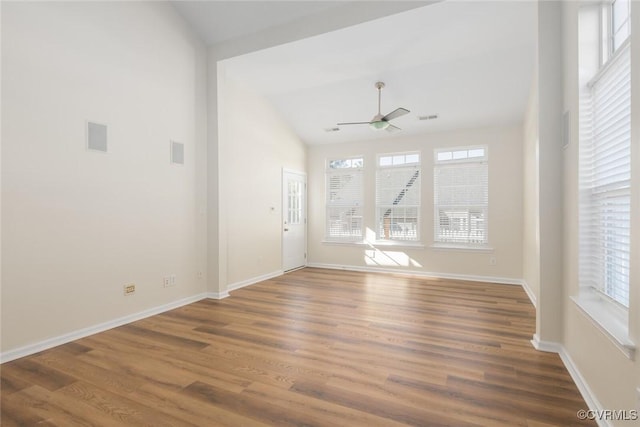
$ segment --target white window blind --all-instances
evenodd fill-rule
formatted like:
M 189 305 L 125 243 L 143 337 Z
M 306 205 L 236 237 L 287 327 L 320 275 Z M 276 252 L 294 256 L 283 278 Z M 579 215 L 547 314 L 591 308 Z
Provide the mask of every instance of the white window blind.
M 436 162 L 434 170 L 434 205 L 435 209 L 434 234 L 434 242 L 467 246 L 479 246 L 488 244 L 488 175 L 487 150 L 484 146 L 451 150 L 436 150 L 435 156 Z
M 363 234 L 363 210 L 362 206 L 363 192 L 362 170 L 364 163 L 362 158 L 328 160 L 326 175 L 326 239 L 334 241 L 355 241 L 362 240 Z
M 580 141 L 580 177 L 581 199 L 580 236 L 580 276 L 581 282 L 598 290 L 625 307 L 629 306 L 630 228 L 630 180 L 631 174 L 630 151 L 630 49 L 627 43 L 616 54 L 591 84 L 590 99 L 591 117 L 587 119 L 587 123 L 581 123 L 581 131 L 587 130 L 586 137 Z
M 378 239 L 409 241 L 419 241 L 420 197 L 420 153 L 405 153 L 378 156 L 378 168 L 376 172 L 376 215 L 378 232 L 377 233 Z

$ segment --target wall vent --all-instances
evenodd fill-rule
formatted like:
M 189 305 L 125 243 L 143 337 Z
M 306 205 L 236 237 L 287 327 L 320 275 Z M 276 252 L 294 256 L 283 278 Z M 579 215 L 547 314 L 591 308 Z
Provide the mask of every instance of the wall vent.
M 107 152 L 107 127 L 106 125 L 88 121 L 87 124 L 87 148 L 91 150 L 99 151 L 103 152 Z
M 418 119 L 422 121 L 427 120 L 434 120 L 438 118 L 438 115 L 436 114 L 431 114 L 433 115 L 418 116 Z
M 170 162 L 173 164 L 177 164 L 184 165 L 184 144 L 175 141 L 171 141 L 170 148 Z

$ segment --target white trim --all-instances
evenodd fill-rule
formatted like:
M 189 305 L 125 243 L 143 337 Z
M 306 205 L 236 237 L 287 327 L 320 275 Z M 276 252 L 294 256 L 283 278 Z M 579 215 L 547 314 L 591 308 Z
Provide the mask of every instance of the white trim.
M 206 294 L 206 298 L 212 299 L 219 300 L 229 297 L 231 295 L 226 291 L 222 291 L 224 292 L 207 292 Z
M 199 301 L 206 298 L 207 294 L 204 293 L 184 298 L 159 306 L 92 326 L 78 330 L 55 337 L 49 338 L 39 342 L 31 344 L 15 349 L 0 353 L 0 363 L 4 363 L 64 344 L 117 327 L 174 309 L 189 304 Z
M 526 281 L 526 280 L 522 279 L 520 283 L 530 300 L 532 304 L 536 309 L 537 307 L 537 298 L 535 294 Z
M 321 243 L 328 245 L 351 246 L 361 247 L 363 246 L 373 248 L 381 247 L 384 248 L 395 248 L 418 249 L 426 249 L 425 245 L 416 241 L 405 241 L 397 240 L 393 241 L 389 240 L 377 240 L 373 241 L 365 240 L 345 241 L 326 240 L 322 240 Z
M 534 334 L 531 342 L 534 348 L 539 351 L 554 353 L 561 353 L 562 347 L 559 343 L 547 341 L 541 341 L 538 334 Z
M 595 291 L 584 290 L 582 295 L 569 297 L 575 304 L 579 312 L 583 315 L 617 347 L 625 356 L 631 360 L 635 360 L 636 344 L 629 338 L 628 327 L 628 318 L 626 312 L 623 317 L 615 302 L 611 301 L 605 301 L 602 297 L 598 297 Z
M 307 174 L 306 172 L 288 168 L 283 167 L 282 170 L 283 173 L 290 173 L 307 176 Z
M 317 263 L 308 263 L 307 267 L 341 270 L 380 273 L 390 273 L 432 278 L 458 280 L 514 285 L 522 285 L 522 279 L 487 276 L 465 275 L 411 270 L 401 270 L 386 268 L 381 268 L 365 266 L 359 266 Z
M 494 248 L 488 245 L 481 245 L 475 246 L 471 244 L 449 243 L 444 243 L 436 242 L 431 245 L 430 248 L 436 251 L 449 251 L 462 252 L 479 253 L 483 252 L 488 253 L 494 253 Z
M 559 354 L 562 361 L 583 398 L 589 409 L 590 410 L 599 413 L 603 413 L 604 409 L 598 400 L 567 351 L 565 347 L 559 343 L 540 340 L 536 333 L 531 341 L 534 347 L 540 351 L 550 352 Z M 596 417 L 596 421 L 599 427 L 611 427 L 610 422 L 602 417 Z
M 280 276 L 284 274 L 283 270 L 278 270 L 273 272 L 272 272 L 259 276 L 240 281 L 227 285 L 226 295 L 221 297 L 229 296 L 228 292 L 230 292 L 244 287 L 276 277 Z

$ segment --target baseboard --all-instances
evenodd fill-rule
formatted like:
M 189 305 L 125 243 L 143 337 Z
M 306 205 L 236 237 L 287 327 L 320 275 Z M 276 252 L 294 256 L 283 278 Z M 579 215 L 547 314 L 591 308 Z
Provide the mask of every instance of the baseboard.
M 558 343 L 554 342 L 546 341 L 541 341 L 538 334 L 534 334 L 531 342 L 534 348 L 539 351 L 555 353 L 560 353 L 562 350 L 562 345 Z
M 534 347 L 540 351 L 550 352 L 558 354 L 586 403 L 589 410 L 599 413 L 604 413 L 604 409 L 589 387 L 587 382 L 584 378 L 575 364 L 564 346 L 555 342 L 541 341 L 536 333 L 531 341 Z M 611 427 L 610 421 L 604 419 L 600 419 L 596 416 L 596 421 L 599 427 Z
M 529 298 L 529 299 L 534 307 L 537 308 L 537 299 L 535 294 L 529 286 L 527 282 L 523 279 L 520 283 L 523 289 Z
M 307 267 L 354 271 L 380 273 L 378 272 L 388 273 L 409 275 L 429 278 L 457 280 L 479 282 L 483 282 L 501 284 L 518 285 L 522 285 L 522 279 L 487 276 L 467 275 L 421 271 L 415 270 L 401 270 L 364 266 L 358 266 L 316 263 L 308 263 Z
M 15 349 L 0 353 L 0 363 L 3 363 L 40 352 L 67 343 L 92 335 L 139 320 L 177 308 L 203 299 L 208 296 L 203 293 L 175 301 L 116 319 L 96 325 L 51 338 L 32 344 Z
M 227 297 L 229 292 L 251 285 L 260 282 L 276 277 L 280 276 L 285 273 L 281 270 L 279 270 L 251 278 L 241 281 L 240 281 L 227 285 Z
M 220 300 L 228 297 L 231 295 L 226 291 L 222 291 L 224 292 L 207 292 L 206 294 L 206 298 Z

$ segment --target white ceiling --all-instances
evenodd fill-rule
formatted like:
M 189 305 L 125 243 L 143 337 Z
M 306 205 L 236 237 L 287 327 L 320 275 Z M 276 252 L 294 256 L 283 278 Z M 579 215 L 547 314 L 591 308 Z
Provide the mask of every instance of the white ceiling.
M 290 23 L 315 14 L 340 7 L 349 2 L 335 1 L 309 1 L 305 0 L 295 1 L 289 0 L 285 1 L 269 0 L 256 1 L 236 0 L 211 0 L 207 1 L 172 1 L 173 5 L 207 44 L 211 45 L 256 33 L 265 30 Z
M 533 75 L 537 30 L 535 2 L 444 1 L 350 27 L 233 58 L 224 61 L 227 74 L 265 96 L 307 144 L 317 144 L 410 135 L 456 129 L 519 123 L 523 117 Z M 336 2 L 300 2 L 282 5 L 278 17 L 245 20 L 221 37 L 233 38 L 240 31 L 260 30 L 334 7 Z M 374 132 L 366 126 L 340 126 L 340 132 L 325 132 L 339 122 L 368 121 L 377 111 L 377 93 L 373 84 L 380 80 L 387 84 L 382 94 L 382 114 L 403 106 L 412 112 L 392 122 L 404 130 L 392 134 L 382 131 Z M 244 13 L 254 7 L 258 15 L 267 2 L 240 2 L 227 9 L 218 7 L 218 13 L 228 14 L 227 24 L 240 15 L 238 11 L 244 7 Z M 439 115 L 437 120 L 419 121 L 416 116 Z

